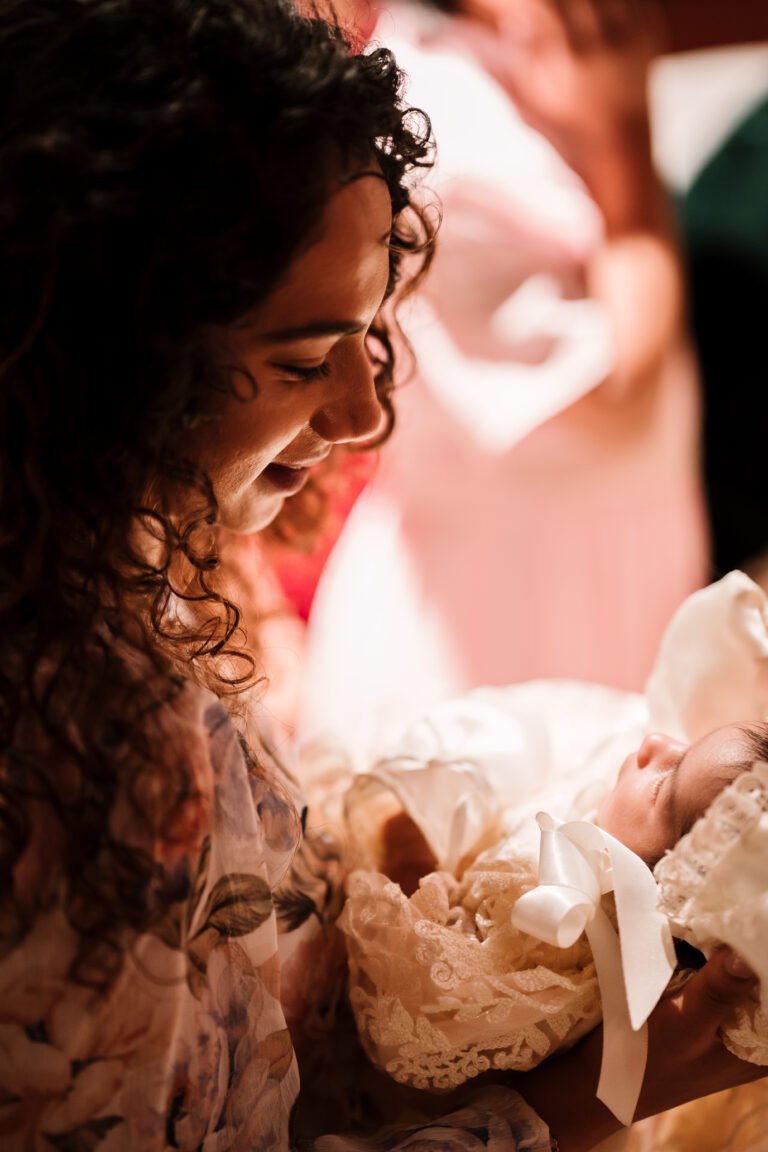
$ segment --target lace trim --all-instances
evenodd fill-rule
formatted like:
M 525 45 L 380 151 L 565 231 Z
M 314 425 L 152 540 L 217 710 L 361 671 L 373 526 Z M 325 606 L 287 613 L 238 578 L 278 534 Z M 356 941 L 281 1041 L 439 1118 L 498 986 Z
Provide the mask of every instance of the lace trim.
M 660 888 L 659 907 L 676 924 L 685 929 L 695 899 L 705 886 L 709 874 L 725 853 L 768 809 L 768 763 L 756 762 L 750 771 L 742 773 L 716 797 L 707 811 L 654 868 L 654 875 Z
M 346 935 L 350 965 L 350 998 L 363 1044 L 374 1062 L 399 1082 L 430 1090 L 449 1090 L 490 1069 L 529 1070 L 556 1049 L 579 1038 L 601 1019 L 599 992 L 589 947 L 583 940 L 567 950 L 552 949 L 512 928 L 509 913 L 517 897 L 536 881 L 532 873 L 513 871 L 468 872 L 460 882 L 446 872 L 429 875 L 411 899 L 382 874 L 357 872 L 349 878 L 347 903 L 339 923 Z
M 768 810 L 768 763 L 756 762 L 749 771 L 744 772 L 717 796 L 707 811 L 692 828 L 656 866 L 654 874 L 659 886 L 659 908 L 670 918 L 674 933 L 698 947 L 700 943 L 691 925 L 698 898 L 705 889 L 714 868 Z M 762 1007 L 757 990 L 748 1004 L 737 1008 L 722 1029 L 723 1043 L 734 1055 L 753 1064 L 768 1065 L 768 1016 Z M 728 904 L 728 892 L 723 885 L 723 908 Z

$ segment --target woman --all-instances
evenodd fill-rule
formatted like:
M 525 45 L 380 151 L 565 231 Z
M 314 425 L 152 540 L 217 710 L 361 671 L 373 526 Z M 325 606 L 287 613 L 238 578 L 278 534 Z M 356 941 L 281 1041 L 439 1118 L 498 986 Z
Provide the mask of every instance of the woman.
M 295 527 L 306 527 L 317 495 L 313 473 L 336 446 L 380 436 L 391 421 L 392 345 L 379 309 L 397 286 L 403 253 L 427 248 L 431 230 L 411 207 L 405 178 L 430 158 L 426 121 L 399 104 L 400 76 L 387 52 L 354 57 L 338 31 L 261 0 L 4 0 L 0 6 L 1 335 L 2 829 L 0 1140 L 6 1149 L 286 1148 L 298 1077 L 291 1036 L 285 1027 L 273 892 L 285 872 L 302 830 L 290 786 L 260 737 L 239 738 L 222 701 L 245 731 L 248 717 L 235 698 L 257 674 L 239 643 L 237 609 L 217 587 L 217 531 L 254 532 L 291 513 Z M 596 1065 L 588 1049 L 548 1080 L 525 1082 L 535 1113 L 510 1087 L 499 1087 L 433 1132 L 437 1147 L 474 1140 L 478 1125 L 488 1124 L 498 1147 L 548 1148 L 550 1124 L 566 1148 L 589 1147 L 612 1126 L 591 1098 Z M 709 997 L 740 998 L 751 982 L 728 975 L 721 959 L 659 1017 L 643 1105 L 648 1111 L 753 1074 L 722 1053 L 714 1037 L 722 1008 Z M 688 1058 L 687 1085 L 670 1089 L 668 1070 Z

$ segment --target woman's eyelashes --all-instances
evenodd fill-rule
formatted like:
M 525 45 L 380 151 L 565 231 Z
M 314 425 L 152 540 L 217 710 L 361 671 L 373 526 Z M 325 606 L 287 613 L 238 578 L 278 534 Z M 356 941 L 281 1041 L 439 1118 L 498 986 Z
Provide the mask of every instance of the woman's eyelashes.
M 274 363 L 273 367 L 282 374 L 284 378 L 292 382 L 310 382 L 320 378 L 327 377 L 331 371 L 331 365 L 326 360 L 317 365 L 303 365 L 280 363 Z

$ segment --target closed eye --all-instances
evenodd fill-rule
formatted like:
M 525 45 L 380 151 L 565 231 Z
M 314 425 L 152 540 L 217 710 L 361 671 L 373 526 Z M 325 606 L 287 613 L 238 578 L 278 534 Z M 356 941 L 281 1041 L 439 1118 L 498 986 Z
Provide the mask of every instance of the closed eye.
M 274 363 L 273 367 L 278 371 L 288 380 L 294 382 L 308 382 L 328 376 L 331 371 L 331 366 L 326 360 L 319 364 L 310 366 L 280 363 Z
M 653 802 L 655 802 L 660 792 L 663 785 L 674 777 L 678 769 L 679 765 L 675 765 L 659 776 L 652 786 L 651 797 Z
M 651 791 L 651 800 L 655 803 L 662 785 L 666 778 L 666 774 L 664 775 L 660 775 L 653 783 Z

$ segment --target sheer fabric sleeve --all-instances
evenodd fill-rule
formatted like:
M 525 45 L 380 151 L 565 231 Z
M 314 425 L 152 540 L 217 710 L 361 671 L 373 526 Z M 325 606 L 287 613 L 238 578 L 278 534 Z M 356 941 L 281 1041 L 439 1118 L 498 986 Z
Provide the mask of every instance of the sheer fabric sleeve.
M 164 726 L 188 758 L 191 802 L 184 807 L 177 837 L 149 846 L 168 897 L 163 915 L 140 933 L 123 932 L 121 966 L 107 986 L 79 981 L 73 971 L 79 941 L 67 917 L 65 896 L 58 888 L 29 924 L 10 915 L 24 895 L 19 878 L 0 904 L 8 930 L 0 937 L 0 1144 L 5 1152 L 84 1150 L 91 1152 L 165 1152 L 170 1147 L 188 1152 L 285 1151 L 290 1146 L 289 1117 L 298 1088 L 298 1068 L 281 1004 L 276 922 L 272 894 L 290 860 L 299 832 L 298 812 L 279 786 L 252 771 L 222 705 L 202 693 L 188 692 L 177 701 Z M 57 845 L 54 809 L 32 826 L 27 871 L 38 891 L 49 845 Z M 118 797 L 112 819 L 124 843 L 146 840 L 146 831 Z
M 372 1135 L 325 1135 L 311 1144 L 311 1152 L 551 1152 L 554 1146 L 547 1127 L 516 1092 L 498 1086 L 478 1091 L 465 1106 L 444 1116 L 422 1123 L 394 1124 Z

